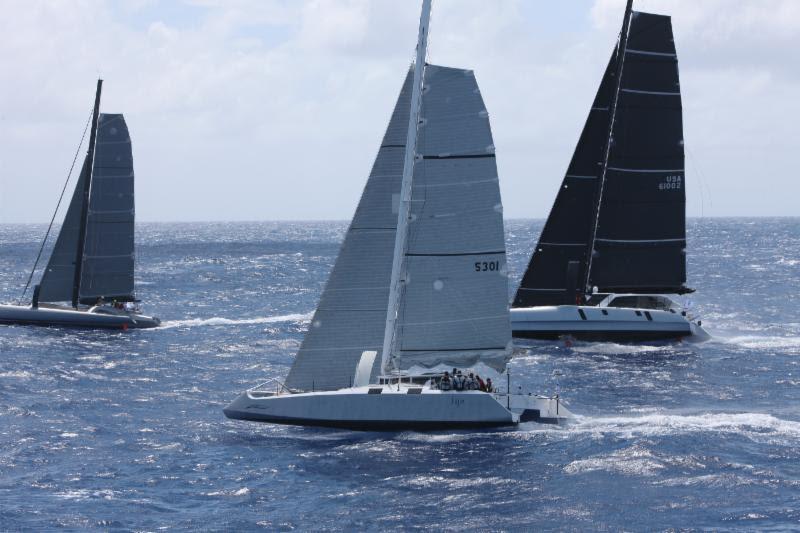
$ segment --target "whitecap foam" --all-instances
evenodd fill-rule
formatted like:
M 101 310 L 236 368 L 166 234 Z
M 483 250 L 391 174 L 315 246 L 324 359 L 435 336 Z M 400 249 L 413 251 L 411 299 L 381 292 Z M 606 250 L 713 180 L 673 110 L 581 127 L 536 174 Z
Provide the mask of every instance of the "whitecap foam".
M 213 317 L 205 319 L 199 318 L 165 322 L 161 327 L 155 329 L 167 329 L 181 327 L 214 326 L 239 325 L 265 324 L 285 322 L 306 322 L 310 320 L 312 315 L 310 312 L 305 314 L 292 314 L 250 318 L 240 319 L 232 319 L 221 317 Z

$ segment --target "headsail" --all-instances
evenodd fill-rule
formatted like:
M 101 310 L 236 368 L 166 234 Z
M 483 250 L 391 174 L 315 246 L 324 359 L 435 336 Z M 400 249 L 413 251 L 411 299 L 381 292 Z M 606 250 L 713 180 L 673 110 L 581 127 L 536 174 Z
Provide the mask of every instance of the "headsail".
M 609 126 L 610 101 L 614 88 L 613 79 L 615 56 L 614 52 L 605 71 L 579 140 L 551 211 L 513 301 L 513 307 L 576 304 L 576 293 L 567 289 L 571 287 L 579 288 L 586 276 L 588 240 L 591 232 L 594 211 L 591 206 L 597 197 L 603 158 L 603 150 Z M 577 263 L 577 269 L 569 271 L 570 262 Z
M 442 364 L 464 367 L 481 362 L 502 371 L 510 354 L 511 335 L 508 311 L 506 261 L 501 202 L 494 150 L 488 115 L 472 71 L 428 65 L 426 69 L 412 191 L 403 283 L 398 320 L 396 349 L 392 362 L 395 368 L 406 369 L 416 366 L 432 367 Z
M 364 191 L 322 295 L 314 316 L 286 380 L 288 388 L 303 390 L 330 390 L 349 386 L 363 351 L 381 351 L 384 333 L 391 267 L 397 220 L 397 205 L 404 158 L 412 76 L 409 72 L 403 85 Z M 378 357 L 373 367 L 373 376 L 379 372 L 380 362 Z
M 603 196 L 601 201 L 589 284 L 604 292 L 684 293 L 690 290 L 686 288 L 685 180 L 681 98 L 677 59 L 670 17 L 634 11 L 625 57 Z
M 134 177 L 131 141 L 123 114 L 100 114 L 98 126 L 92 181 L 83 256 L 83 266 L 81 274 L 80 297 L 83 303 L 93 303 L 100 297 L 107 299 L 134 300 Z
M 70 203 L 48 263 L 44 270 L 40 284 L 39 301 L 46 302 L 57 302 L 70 301 L 72 297 L 76 254 L 81 226 L 80 221 L 84 198 L 84 184 L 90 170 L 87 157 L 84 162 Z

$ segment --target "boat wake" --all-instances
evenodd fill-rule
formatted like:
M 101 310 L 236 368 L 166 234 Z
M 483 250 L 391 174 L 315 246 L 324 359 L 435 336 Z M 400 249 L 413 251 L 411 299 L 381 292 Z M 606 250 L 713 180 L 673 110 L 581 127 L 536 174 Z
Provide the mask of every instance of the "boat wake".
M 214 317 L 203 319 L 199 318 L 165 322 L 159 329 L 184 328 L 203 326 L 218 326 L 266 324 L 286 322 L 307 322 L 312 318 L 312 313 L 307 313 L 303 314 L 292 314 L 240 319 L 231 319 L 220 317 Z
M 576 416 L 574 421 L 568 426 L 568 433 L 589 434 L 600 436 L 610 434 L 624 438 L 670 436 L 697 433 L 724 433 L 745 436 L 755 441 L 782 439 L 792 441 L 795 445 L 800 444 L 800 422 L 778 418 L 766 413 L 709 413 L 687 415 L 663 413 L 646 414 L 641 416 L 598 417 Z
M 791 350 L 800 350 L 800 336 L 766 336 L 744 335 L 743 336 L 723 337 L 718 338 L 719 342 L 736 345 L 747 348 L 756 349 Z

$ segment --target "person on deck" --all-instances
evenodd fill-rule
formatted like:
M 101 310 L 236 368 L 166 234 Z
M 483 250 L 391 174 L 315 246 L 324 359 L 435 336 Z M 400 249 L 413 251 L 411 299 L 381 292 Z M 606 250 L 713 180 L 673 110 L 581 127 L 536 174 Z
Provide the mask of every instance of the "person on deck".
M 487 378 L 486 383 L 486 392 L 490 392 L 488 393 L 494 392 L 493 384 L 491 378 Z
M 476 390 L 477 388 L 477 382 L 476 384 L 474 373 L 469 373 L 468 377 L 466 379 L 465 386 L 465 390 Z
M 453 378 L 453 386 L 455 390 L 459 391 L 463 391 L 464 389 L 464 382 L 465 384 L 464 378 L 459 370 Z
M 479 375 L 476 375 L 476 380 L 478 388 L 478 390 L 485 392 L 487 391 L 486 386 L 486 384 Z
M 451 390 L 452 386 L 451 378 L 450 377 L 447 371 L 445 371 L 443 376 L 440 381 L 439 385 L 439 389 L 444 391 L 449 390 Z

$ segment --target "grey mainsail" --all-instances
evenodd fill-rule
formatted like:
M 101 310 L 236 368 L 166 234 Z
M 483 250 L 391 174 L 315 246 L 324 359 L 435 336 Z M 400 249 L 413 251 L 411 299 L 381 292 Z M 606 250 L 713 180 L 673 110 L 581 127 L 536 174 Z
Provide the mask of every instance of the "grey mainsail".
M 286 380 L 288 388 L 303 390 L 330 390 L 349 386 L 362 353 L 369 350 L 380 351 L 383 341 L 393 249 L 397 222 L 397 195 L 399 194 L 405 148 L 405 127 L 408 121 L 411 81 L 411 72 L 406 78 L 365 188 L 311 323 Z M 373 376 L 379 371 L 380 359 L 373 366 Z
M 511 352 L 511 334 L 508 311 L 506 261 L 501 199 L 493 144 L 488 115 L 472 71 L 428 65 L 425 70 L 424 87 L 412 186 L 411 207 L 396 336 L 396 349 L 391 365 L 400 369 L 440 365 L 470 366 L 480 361 L 502 371 Z
M 100 297 L 107 299 L 134 300 L 134 177 L 131 142 L 127 126 L 122 114 L 100 114 L 99 118 L 92 180 L 83 255 L 80 289 L 81 303 L 94 303 Z
M 46 302 L 59 302 L 71 300 L 75 273 L 76 250 L 79 242 L 80 220 L 84 197 L 83 190 L 85 181 L 88 177 L 90 170 L 87 157 L 84 162 L 71 200 L 61 228 L 49 260 L 44 270 L 40 284 L 39 301 Z

